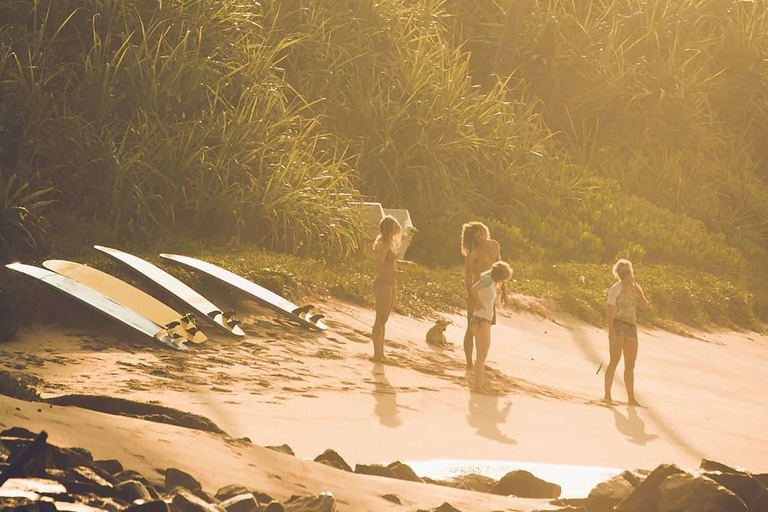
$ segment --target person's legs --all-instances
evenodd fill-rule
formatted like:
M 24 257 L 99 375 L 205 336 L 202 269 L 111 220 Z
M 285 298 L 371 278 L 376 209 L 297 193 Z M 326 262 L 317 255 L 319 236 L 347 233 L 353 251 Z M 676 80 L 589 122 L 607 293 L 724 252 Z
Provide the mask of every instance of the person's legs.
M 464 338 L 464 346 L 467 368 L 470 371 L 473 367 L 473 363 L 472 359 L 473 353 L 474 339 L 473 328 L 471 324 L 474 309 L 474 305 L 472 299 L 468 299 L 467 304 L 467 327 Z
M 486 321 L 476 324 L 474 331 L 477 348 L 477 358 L 475 364 L 475 384 L 474 389 L 478 392 L 485 392 L 485 386 L 484 378 L 485 374 L 485 364 L 489 349 L 490 343 L 490 323 Z
M 624 343 L 624 338 L 614 334 L 614 336 L 609 336 L 609 342 L 610 360 L 605 372 L 604 383 L 605 388 L 604 401 L 612 401 L 611 393 L 611 389 L 618 364 L 621 358 L 622 350 Z
M 626 338 L 623 346 L 624 362 L 624 380 L 628 396 L 628 403 L 631 405 L 639 405 L 635 398 L 634 389 L 634 368 L 638 353 L 639 344 L 637 338 Z
M 384 348 L 385 326 L 392 308 L 394 297 L 394 286 L 379 281 L 374 283 L 373 289 L 375 298 L 376 308 L 376 316 L 372 331 L 372 335 L 374 350 L 374 360 L 384 360 Z

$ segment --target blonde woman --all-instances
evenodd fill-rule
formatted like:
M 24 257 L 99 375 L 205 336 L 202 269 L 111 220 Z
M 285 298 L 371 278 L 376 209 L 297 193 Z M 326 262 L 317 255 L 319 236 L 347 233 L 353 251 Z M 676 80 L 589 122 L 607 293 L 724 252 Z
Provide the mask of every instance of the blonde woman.
M 490 328 L 495 315 L 494 306 L 498 288 L 512 276 L 512 270 L 506 262 L 496 261 L 492 266 L 490 270 L 483 273 L 478 281 L 472 285 L 470 292 L 474 305 L 473 315 L 470 321 L 470 330 L 476 341 L 477 347 L 477 357 L 474 369 L 475 375 L 474 392 L 485 393 L 485 364 L 490 345 Z
M 605 375 L 605 391 L 604 400 L 612 403 L 611 390 L 616 370 L 623 353 L 624 357 L 624 379 L 630 405 L 639 405 L 634 395 L 634 369 L 638 351 L 638 344 L 636 312 L 638 308 L 642 310 L 648 309 L 649 305 L 641 287 L 634 279 L 632 263 L 626 259 L 619 259 L 614 265 L 612 271 L 617 280 L 610 289 L 607 300 L 607 322 L 610 352 L 610 360 Z
M 474 337 L 470 326 L 475 307 L 474 300 L 470 291 L 473 284 L 477 282 L 483 272 L 489 271 L 494 262 L 501 260 L 499 243 L 495 240 L 491 239 L 488 227 L 481 222 L 473 221 L 463 225 L 461 239 L 462 254 L 465 258 L 465 282 L 467 293 L 467 327 L 464 338 L 464 348 L 467 367 L 470 371 L 473 367 L 473 357 Z M 502 303 L 506 304 L 507 298 L 505 289 L 502 284 Z M 491 321 L 491 325 L 495 324 L 495 309 L 494 316 Z
M 397 266 L 404 265 L 416 265 L 412 262 L 397 259 L 402 232 L 402 227 L 394 217 L 387 215 L 381 221 L 379 227 L 379 234 L 373 244 L 376 276 L 373 285 L 373 289 L 375 300 L 376 316 L 372 331 L 372 335 L 374 350 L 374 361 L 378 362 L 385 361 L 384 350 L 385 325 L 393 308 L 395 298 L 396 282 L 396 276 L 399 271 Z

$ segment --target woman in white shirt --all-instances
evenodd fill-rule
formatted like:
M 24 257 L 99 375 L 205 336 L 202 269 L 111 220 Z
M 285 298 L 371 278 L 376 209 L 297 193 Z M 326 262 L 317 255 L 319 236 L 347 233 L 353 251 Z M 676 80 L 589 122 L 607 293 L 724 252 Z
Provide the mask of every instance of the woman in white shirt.
M 611 391 L 616 369 L 623 353 L 624 357 L 624 379 L 630 405 L 639 405 L 634 394 L 634 368 L 638 352 L 638 344 L 636 312 L 638 308 L 644 310 L 648 309 L 649 305 L 641 287 L 634 279 L 632 263 L 625 259 L 620 259 L 613 265 L 613 273 L 618 280 L 610 289 L 607 301 L 607 319 L 610 353 L 610 361 L 605 374 L 605 390 L 604 401 L 612 402 Z
M 470 324 L 470 330 L 475 339 L 477 350 L 476 360 L 474 369 L 475 373 L 475 379 L 474 392 L 485 393 L 484 379 L 485 371 L 485 363 L 490 345 L 490 329 L 494 316 L 494 305 L 498 287 L 512 276 L 512 270 L 506 262 L 498 261 L 492 265 L 490 270 L 483 273 L 480 278 L 470 289 L 470 293 L 473 300 L 474 308 Z

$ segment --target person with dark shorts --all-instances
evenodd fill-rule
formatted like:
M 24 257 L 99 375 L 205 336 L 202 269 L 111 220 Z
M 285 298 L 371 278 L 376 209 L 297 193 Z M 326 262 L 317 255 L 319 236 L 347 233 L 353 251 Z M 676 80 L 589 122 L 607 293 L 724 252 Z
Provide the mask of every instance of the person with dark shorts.
M 613 273 L 618 280 L 610 289 L 607 301 L 607 320 L 610 355 L 610 360 L 605 375 L 605 389 L 604 400 L 612 403 L 611 390 L 616 370 L 623 353 L 624 357 L 624 379 L 630 405 L 639 405 L 635 397 L 634 388 L 634 369 L 638 351 L 638 341 L 636 312 L 638 308 L 642 310 L 648 309 L 649 304 L 639 284 L 635 281 L 632 263 L 625 259 L 619 259 L 613 267 Z
M 485 393 L 485 363 L 490 346 L 490 328 L 495 318 L 495 302 L 498 287 L 512 276 L 512 270 L 506 262 L 498 261 L 492 265 L 490 270 L 483 273 L 480 278 L 470 289 L 470 295 L 474 301 L 475 306 L 472 316 L 469 321 L 469 331 L 476 341 L 477 351 L 477 357 L 474 367 L 475 379 L 474 392 Z

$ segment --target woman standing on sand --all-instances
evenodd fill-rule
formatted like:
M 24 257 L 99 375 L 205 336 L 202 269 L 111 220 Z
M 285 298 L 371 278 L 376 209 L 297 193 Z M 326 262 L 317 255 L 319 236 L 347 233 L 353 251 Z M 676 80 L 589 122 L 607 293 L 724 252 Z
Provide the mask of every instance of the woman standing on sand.
M 614 265 L 612 271 L 614 275 L 618 280 L 610 289 L 607 300 L 607 319 L 610 354 L 610 361 L 605 374 L 605 390 L 604 401 L 612 402 L 611 391 L 616 369 L 623 353 L 624 357 L 624 379 L 630 405 L 639 405 L 634 394 L 634 368 L 638 352 L 638 341 L 636 319 L 636 311 L 639 308 L 644 311 L 650 307 L 641 287 L 634 279 L 632 262 L 625 259 L 619 259 Z
M 472 359 L 474 340 L 471 323 L 475 306 L 474 300 L 471 293 L 471 288 L 480 278 L 481 274 L 489 270 L 494 262 L 501 260 L 499 243 L 491 238 L 488 227 L 481 222 L 473 221 L 463 225 L 462 229 L 461 240 L 462 253 L 465 257 L 465 281 L 467 293 L 467 327 L 464 338 L 464 348 L 467 366 L 468 370 L 474 368 Z M 503 305 L 507 302 L 506 291 L 502 283 L 501 294 Z M 491 324 L 495 325 L 495 309 Z
M 396 278 L 399 265 L 416 265 L 412 262 L 396 259 L 402 234 L 402 227 L 394 217 L 387 215 L 381 221 L 379 227 L 380 232 L 375 241 L 373 247 L 374 251 L 376 276 L 373 285 L 373 289 L 375 300 L 376 316 L 372 331 L 372 335 L 374 350 L 374 361 L 385 361 L 384 349 L 385 325 L 394 306 Z
M 512 276 L 512 270 L 506 262 L 498 261 L 492 265 L 490 270 L 483 273 L 478 281 L 471 287 L 470 292 L 475 307 L 470 322 L 470 331 L 476 340 L 477 348 L 477 359 L 475 365 L 475 381 L 474 392 L 485 393 L 485 363 L 490 345 L 490 331 L 491 323 L 495 315 L 494 306 L 498 288 Z

